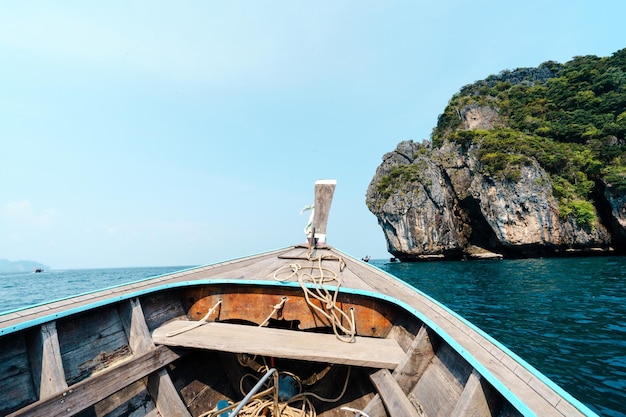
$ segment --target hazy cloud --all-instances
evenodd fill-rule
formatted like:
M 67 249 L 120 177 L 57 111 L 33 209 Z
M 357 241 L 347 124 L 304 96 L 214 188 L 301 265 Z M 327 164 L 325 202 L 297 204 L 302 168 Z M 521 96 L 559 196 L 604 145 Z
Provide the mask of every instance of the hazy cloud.
M 53 224 L 56 216 L 55 210 L 51 209 L 40 209 L 33 206 L 29 200 L 23 200 L 21 201 L 17 201 L 9 202 L 4 205 L 2 214 L 5 221 L 10 224 L 15 225 L 33 227 L 47 227 Z

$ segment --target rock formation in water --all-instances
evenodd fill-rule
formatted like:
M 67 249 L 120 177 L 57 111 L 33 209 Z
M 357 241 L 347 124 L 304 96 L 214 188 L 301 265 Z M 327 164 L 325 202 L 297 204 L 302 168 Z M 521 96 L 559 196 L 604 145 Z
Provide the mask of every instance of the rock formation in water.
M 451 100 L 433 132 L 432 141 L 402 141 L 394 151 L 386 154 L 367 190 L 366 203 L 382 227 L 390 254 L 402 260 L 548 256 L 553 255 L 626 252 L 626 111 L 626 49 L 615 54 L 610 63 L 602 62 L 603 73 L 612 72 L 613 84 L 591 79 L 581 86 L 568 78 L 584 77 L 583 70 L 594 71 L 605 58 L 587 57 L 562 65 L 549 62 L 536 69 L 523 69 L 500 74 L 466 87 Z

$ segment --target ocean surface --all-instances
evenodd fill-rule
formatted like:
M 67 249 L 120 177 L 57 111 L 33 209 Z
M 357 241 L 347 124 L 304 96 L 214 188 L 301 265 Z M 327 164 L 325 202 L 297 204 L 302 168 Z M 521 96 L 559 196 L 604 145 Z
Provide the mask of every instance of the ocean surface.
M 492 336 L 601 416 L 626 417 L 626 257 L 589 257 L 584 258 L 535 259 L 523 260 L 413 263 L 387 263 L 376 261 L 376 265 L 439 301 Z
M 447 306 L 495 338 L 601 416 L 626 417 L 626 257 L 592 257 L 547 259 L 456 262 L 392 263 L 381 260 L 370 260 L 372 264 L 403 280 Z M 141 268 L 58 270 L 37 273 L 0 274 L 0 312 L 8 311 L 139 280 L 187 268 L 183 266 Z

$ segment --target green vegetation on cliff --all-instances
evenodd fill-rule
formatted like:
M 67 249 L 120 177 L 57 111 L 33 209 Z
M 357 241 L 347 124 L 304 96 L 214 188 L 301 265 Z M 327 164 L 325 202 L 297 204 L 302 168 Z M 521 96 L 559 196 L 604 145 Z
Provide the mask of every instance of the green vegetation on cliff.
M 537 68 L 528 68 L 506 71 L 464 87 L 450 101 L 432 133 L 433 148 L 441 146 L 446 139 L 468 146 L 473 142 L 480 145 L 479 155 L 484 173 L 510 181 L 519 181 L 522 166 L 535 159 L 550 175 L 555 197 L 559 199 L 561 216 L 566 217 L 572 215 L 579 225 L 591 227 L 596 220 L 591 195 L 596 180 L 602 179 L 621 193 L 626 191 L 626 48 L 609 57 L 583 56 L 563 64 L 548 61 Z M 490 107 L 497 111 L 497 121 L 486 130 L 465 130 L 463 112 L 472 107 Z
M 403 184 L 411 184 L 417 181 L 422 182 L 428 182 L 428 179 L 424 178 L 424 164 L 420 163 L 414 163 L 406 165 L 400 165 L 393 167 L 387 175 L 383 176 L 377 186 L 376 190 L 382 198 L 380 199 L 381 205 L 395 192 L 400 189 L 402 189 Z

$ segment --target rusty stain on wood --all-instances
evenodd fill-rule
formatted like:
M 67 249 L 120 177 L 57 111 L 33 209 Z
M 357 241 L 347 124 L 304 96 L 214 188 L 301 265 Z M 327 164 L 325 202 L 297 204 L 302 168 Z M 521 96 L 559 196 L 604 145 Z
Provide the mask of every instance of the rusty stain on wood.
M 299 323 L 298 328 L 303 330 L 331 326 L 330 321 L 309 306 L 301 290 L 273 288 L 267 289 L 257 287 L 231 288 L 228 292 L 216 289 L 214 294 L 187 294 L 190 298 L 195 300 L 189 310 L 188 316 L 196 321 L 203 318 L 212 307 L 222 298 L 222 302 L 217 311 L 208 319 L 212 321 L 243 321 L 251 323 L 260 324 L 273 312 L 273 307 L 281 301 L 282 297 L 288 297 L 283 307 L 271 317 L 289 322 L 294 321 Z M 390 306 L 386 309 L 381 309 L 381 303 L 364 297 L 342 294 L 338 299 L 338 305 L 345 313 L 350 314 L 350 308 L 354 311 L 357 335 L 376 337 L 386 337 L 392 327 L 392 321 L 397 317 L 397 309 Z M 318 300 L 312 300 L 318 307 L 324 309 L 323 303 Z

